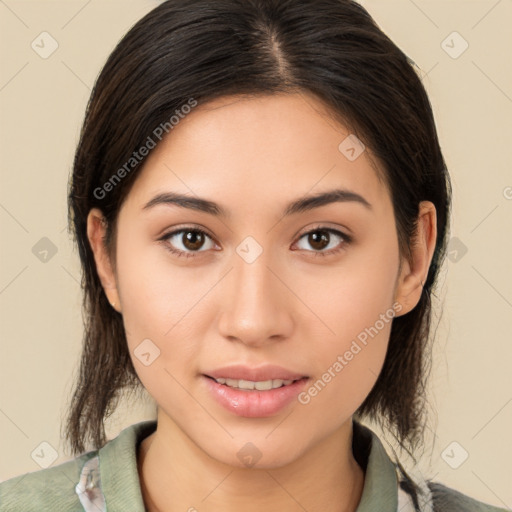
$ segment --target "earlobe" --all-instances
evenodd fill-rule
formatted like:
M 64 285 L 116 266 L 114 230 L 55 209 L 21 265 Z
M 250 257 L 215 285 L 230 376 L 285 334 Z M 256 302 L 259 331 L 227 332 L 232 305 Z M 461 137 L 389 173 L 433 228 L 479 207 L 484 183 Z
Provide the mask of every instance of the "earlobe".
M 102 212 L 98 208 L 94 208 L 89 211 L 87 222 L 87 234 L 90 245 L 93 252 L 96 265 L 97 272 L 103 288 L 106 295 L 113 308 L 120 312 L 120 304 L 115 275 L 113 271 L 110 259 L 104 240 L 107 224 Z
M 436 245 L 437 231 L 437 224 L 436 209 L 432 202 L 428 201 L 421 201 L 419 210 L 417 228 L 414 238 L 411 243 L 411 261 L 404 260 L 400 274 L 398 278 L 395 296 L 395 301 L 401 304 L 402 308 L 399 313 L 402 315 L 407 313 L 416 307 L 421 297 L 423 289 L 428 273 Z

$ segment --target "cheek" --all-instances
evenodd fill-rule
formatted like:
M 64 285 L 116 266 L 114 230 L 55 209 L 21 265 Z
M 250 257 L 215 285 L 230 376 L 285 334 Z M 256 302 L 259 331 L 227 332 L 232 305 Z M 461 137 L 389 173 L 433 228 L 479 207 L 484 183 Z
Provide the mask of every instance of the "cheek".
M 207 328 L 209 324 L 202 316 L 202 302 L 198 301 L 208 290 L 208 279 L 198 278 L 193 269 L 172 265 L 164 248 L 144 247 L 142 243 L 134 243 L 135 237 L 126 237 L 118 243 L 118 264 L 119 292 L 123 310 L 123 321 L 130 353 L 136 372 L 149 393 L 158 400 L 159 389 L 165 386 L 166 392 L 179 393 L 180 388 L 177 382 L 183 380 L 180 376 L 185 368 L 192 371 L 196 368 L 198 347 L 203 327 Z
M 153 336 L 159 340 L 173 337 L 187 321 L 190 314 L 194 315 L 198 301 L 206 292 L 208 282 L 213 280 L 214 276 L 208 275 L 201 276 L 201 270 L 185 263 L 181 264 L 160 245 L 133 234 L 133 236 L 125 236 L 118 242 L 118 264 L 119 290 L 125 323 L 132 333 L 148 337 Z
M 366 398 L 377 380 L 385 360 L 394 313 L 393 308 L 384 308 L 373 311 L 364 310 L 364 314 L 356 311 L 353 316 L 346 312 L 338 311 L 339 323 L 331 322 L 337 329 L 335 339 L 323 338 L 317 339 L 311 365 L 314 370 L 311 383 L 299 397 L 299 402 L 307 408 L 312 417 L 321 416 L 326 425 L 339 425 L 341 421 L 356 411 Z
M 358 251 L 357 257 L 348 257 L 336 271 L 336 278 L 325 279 L 313 286 L 314 277 L 303 281 L 304 289 L 308 289 L 308 304 L 322 321 L 322 336 L 316 335 L 314 360 L 311 364 L 315 371 L 315 381 L 303 397 L 303 404 L 322 409 L 327 416 L 338 417 L 341 409 L 354 412 L 369 394 L 376 381 L 384 363 L 393 320 L 397 311 L 393 310 L 394 299 L 393 295 L 398 265 L 398 247 L 381 239 L 366 251 Z
M 324 335 L 321 337 L 339 349 L 367 328 L 372 327 L 392 306 L 394 302 L 394 293 L 398 270 L 399 259 L 396 238 L 383 232 L 367 238 L 372 242 L 365 241 L 364 245 L 354 246 L 347 251 L 340 260 L 339 265 L 328 268 L 312 269 L 308 272 L 302 272 L 298 280 L 300 287 L 299 293 L 306 301 L 317 318 L 322 321 Z M 386 331 L 379 321 L 378 329 Z

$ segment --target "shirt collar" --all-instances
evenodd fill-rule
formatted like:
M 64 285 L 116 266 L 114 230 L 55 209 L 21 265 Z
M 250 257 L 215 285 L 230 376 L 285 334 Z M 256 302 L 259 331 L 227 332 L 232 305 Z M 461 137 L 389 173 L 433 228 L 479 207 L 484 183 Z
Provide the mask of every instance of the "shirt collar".
M 117 510 L 131 510 L 135 512 L 144 512 L 145 509 L 140 486 L 137 463 L 138 444 L 156 430 L 157 422 L 153 420 L 134 424 L 126 428 L 114 439 L 98 450 L 98 456 L 88 461 L 82 471 L 80 480 L 76 487 L 76 491 L 86 512 L 90 511 L 106 510 L 106 506 L 115 504 Z M 377 510 L 381 512 L 396 512 L 398 504 L 398 479 L 395 465 L 389 457 L 380 440 L 372 430 L 353 419 L 353 432 L 352 447 L 355 458 L 365 471 L 364 485 L 361 499 L 356 512 L 371 512 Z
M 372 430 L 353 419 L 353 436 L 352 449 L 357 462 L 365 469 L 364 485 L 361 500 L 355 512 L 371 512 L 377 510 L 381 512 L 396 512 L 398 505 L 398 478 L 396 468 L 376 434 Z

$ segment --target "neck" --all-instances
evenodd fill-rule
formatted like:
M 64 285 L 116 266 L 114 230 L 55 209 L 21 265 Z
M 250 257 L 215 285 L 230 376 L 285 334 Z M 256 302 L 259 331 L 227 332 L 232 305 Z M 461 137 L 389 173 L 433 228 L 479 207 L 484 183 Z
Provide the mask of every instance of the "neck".
M 235 511 L 254 512 L 264 510 L 268 512 L 316 511 L 329 512 L 355 512 L 360 501 L 364 482 L 364 472 L 354 459 L 352 452 L 352 422 L 351 418 L 337 431 L 316 445 L 298 459 L 284 466 L 266 469 L 233 467 L 213 459 L 200 448 L 169 418 L 160 418 L 160 410 L 157 430 L 141 442 L 138 454 L 138 467 L 142 493 L 147 512 L 182 512 Z

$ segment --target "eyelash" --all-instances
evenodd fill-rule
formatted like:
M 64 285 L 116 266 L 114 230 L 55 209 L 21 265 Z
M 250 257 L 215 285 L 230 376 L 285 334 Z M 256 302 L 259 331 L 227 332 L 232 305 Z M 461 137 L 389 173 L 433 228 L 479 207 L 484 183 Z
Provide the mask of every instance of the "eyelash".
M 312 233 L 323 231 L 334 234 L 343 239 L 337 248 L 326 251 L 306 251 L 313 253 L 314 257 L 318 256 L 323 257 L 329 256 L 337 253 L 344 249 L 344 246 L 350 244 L 352 241 L 352 237 L 338 230 L 322 226 L 319 226 L 302 234 L 299 238 L 299 240 Z M 170 232 L 162 236 L 159 241 L 163 242 L 167 250 L 179 257 L 185 257 L 187 258 L 196 257 L 196 253 L 204 252 L 206 251 L 195 251 L 189 252 L 176 249 L 168 242 L 168 239 L 180 233 L 190 232 L 199 233 L 206 236 L 211 239 L 213 238 L 202 229 L 194 227 L 187 227 L 174 231 Z

